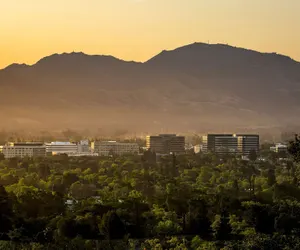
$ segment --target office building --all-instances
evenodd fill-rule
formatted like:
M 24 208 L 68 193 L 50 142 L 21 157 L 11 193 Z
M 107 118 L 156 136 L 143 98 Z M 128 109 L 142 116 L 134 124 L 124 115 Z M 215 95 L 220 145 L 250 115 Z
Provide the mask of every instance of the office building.
M 288 146 L 280 143 L 276 143 L 275 146 L 270 147 L 270 151 L 272 151 L 277 153 L 284 152 L 282 153 L 287 153 L 288 151 Z
M 53 142 L 49 143 L 45 143 L 46 149 L 47 154 L 53 154 L 51 155 L 58 154 L 63 154 L 74 153 L 78 152 L 78 146 L 76 143 L 66 142 Z
M 52 155 L 58 155 L 62 154 L 66 155 L 70 157 L 96 157 L 100 155 L 98 153 L 88 152 L 73 152 L 65 153 L 53 152 Z
M 57 155 L 58 154 L 62 154 L 73 155 L 78 153 L 82 155 L 84 155 L 85 152 L 87 156 L 91 151 L 88 140 L 82 140 L 78 143 L 66 142 L 56 142 L 46 143 L 46 150 L 47 154 Z
M 181 154 L 185 152 L 185 137 L 183 136 L 178 136 L 174 134 L 161 134 L 157 136 L 147 136 L 146 139 L 146 145 L 147 149 L 159 154 L 171 154 L 169 153 Z
M 208 134 L 208 135 L 202 137 L 203 145 L 203 151 L 206 152 L 211 152 L 222 155 L 223 154 L 236 154 L 238 151 L 238 140 L 236 135 L 228 134 Z
M 82 140 L 78 143 L 77 147 L 78 146 L 77 152 L 78 151 L 80 153 L 89 153 L 91 150 L 89 145 L 89 141 L 87 140 Z
M 257 154 L 259 151 L 259 135 L 249 134 L 245 134 L 243 135 L 237 135 L 238 139 L 238 151 L 243 155 L 247 156 L 249 155 L 251 151 L 255 151 Z
M 248 156 L 252 150 L 259 152 L 259 135 L 233 134 L 209 134 L 202 137 L 203 145 L 203 152 L 210 152 L 215 153 L 219 155 L 230 154 L 238 154 Z
M 95 141 L 91 143 L 91 148 L 93 152 L 98 154 L 101 156 L 117 155 L 118 156 L 130 154 L 138 154 L 139 152 L 139 147 L 137 143 L 115 142 L 117 141 Z
M 202 145 L 198 144 L 200 145 L 196 145 L 192 148 L 194 148 L 194 153 L 198 154 L 199 153 L 203 151 L 203 145 Z
M 0 147 L 0 153 L 2 153 L 3 154 L 5 158 L 13 158 L 18 157 L 16 158 L 33 157 L 45 157 L 46 155 L 46 148 L 44 144 L 43 143 L 33 142 L 22 142 L 18 143 L 14 142 L 15 143 L 8 143 L 7 145 L 1 146 Z

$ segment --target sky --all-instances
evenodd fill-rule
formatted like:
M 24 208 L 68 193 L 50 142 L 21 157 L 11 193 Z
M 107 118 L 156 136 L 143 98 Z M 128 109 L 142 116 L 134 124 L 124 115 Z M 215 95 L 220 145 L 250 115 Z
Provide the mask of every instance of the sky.
M 196 42 L 223 43 L 265 52 L 275 52 L 289 56 L 300 61 L 300 0 L 158 0 L 0 0 L 0 69 L 12 63 L 20 63 L 33 64 L 40 59 L 51 54 L 76 51 L 90 54 L 111 55 L 125 60 L 146 61 L 163 50 L 167 50 L 191 43 Z

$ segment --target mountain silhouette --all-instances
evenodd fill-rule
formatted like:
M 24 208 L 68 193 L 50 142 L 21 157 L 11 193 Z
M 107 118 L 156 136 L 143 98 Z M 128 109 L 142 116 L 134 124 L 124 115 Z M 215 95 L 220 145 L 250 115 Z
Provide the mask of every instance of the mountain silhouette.
M 203 130 L 234 129 L 242 127 L 275 126 L 283 126 L 299 123 L 300 99 L 298 98 L 300 91 L 300 63 L 288 57 L 274 53 L 263 53 L 221 44 L 194 43 L 169 51 L 164 51 L 143 63 L 124 61 L 111 56 L 87 55 L 83 53 L 72 53 L 56 54 L 43 58 L 34 65 L 14 64 L 0 71 L 0 116 L 2 128 L 34 128 L 38 129 L 89 128 L 125 128 L 129 130 L 160 132 L 163 127 L 173 131 Z

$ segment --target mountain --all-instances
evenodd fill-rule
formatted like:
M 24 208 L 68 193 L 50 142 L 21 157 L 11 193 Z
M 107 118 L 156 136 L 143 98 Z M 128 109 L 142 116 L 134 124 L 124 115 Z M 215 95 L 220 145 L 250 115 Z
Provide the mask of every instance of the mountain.
M 131 131 L 161 132 L 161 129 L 180 132 L 192 130 L 201 131 L 233 131 L 239 128 L 249 128 L 283 126 L 299 123 L 300 99 L 300 63 L 288 57 L 274 53 L 263 53 L 221 44 L 211 44 L 195 43 L 169 51 L 163 51 L 144 63 L 124 61 L 111 56 L 87 55 L 83 53 L 56 54 L 43 58 L 34 65 L 14 64 L 0 71 L 0 116 L 2 128 L 47 129 L 81 128 L 100 129 L 124 129 Z

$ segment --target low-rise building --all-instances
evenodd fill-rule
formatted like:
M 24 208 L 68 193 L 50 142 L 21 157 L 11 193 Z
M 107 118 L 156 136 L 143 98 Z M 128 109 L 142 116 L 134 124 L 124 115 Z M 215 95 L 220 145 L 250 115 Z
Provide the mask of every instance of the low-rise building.
M 100 155 L 98 153 L 88 152 L 75 152 L 65 153 L 53 152 L 52 156 L 53 155 L 59 155 L 63 154 L 68 156 L 71 157 L 81 157 L 85 156 L 92 157 L 96 157 Z
M 47 143 L 45 144 L 47 153 L 52 155 L 65 154 L 69 155 L 74 154 L 72 155 L 79 154 L 84 155 L 84 154 L 88 155 L 91 151 L 88 140 L 81 140 L 81 141 L 77 143 L 67 142 L 55 142 Z
M 47 143 L 45 144 L 46 148 L 46 152 L 49 154 L 53 155 L 58 154 L 63 154 L 74 153 L 78 152 L 78 146 L 76 143 L 66 142 L 50 142 L 52 143 Z
M 2 153 L 3 154 L 5 158 L 12 158 L 37 157 L 45 157 L 46 155 L 46 148 L 44 144 L 43 143 L 35 142 L 14 142 L 10 143 L 6 144 L 8 145 L 0 146 L 0 153 Z
M 91 148 L 94 153 L 98 153 L 101 156 L 117 155 L 119 156 L 129 154 L 138 154 L 139 152 L 139 147 L 137 143 L 115 142 L 117 141 L 95 141 L 91 143 Z
M 87 140 L 82 140 L 78 143 L 77 147 L 78 146 L 77 152 L 78 151 L 80 153 L 90 153 L 91 151 L 89 144 L 89 141 Z
M 278 153 L 282 152 L 287 153 L 288 151 L 288 146 L 284 144 L 278 143 L 276 143 L 275 146 L 270 147 L 270 151 L 272 151 Z

